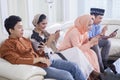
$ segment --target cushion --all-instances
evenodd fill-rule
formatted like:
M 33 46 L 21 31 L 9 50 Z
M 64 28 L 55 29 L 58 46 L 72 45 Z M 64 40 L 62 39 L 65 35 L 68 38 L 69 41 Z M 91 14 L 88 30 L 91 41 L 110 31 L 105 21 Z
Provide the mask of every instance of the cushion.
M 0 65 L 2 64 L 13 65 L 7 61 L 7 60 L 0 58 Z
M 113 63 L 115 66 L 117 73 L 119 73 L 120 75 L 120 58 L 118 59 Z
M 111 41 L 111 45 L 110 54 L 108 55 L 112 56 L 115 56 L 120 57 L 120 39 L 116 39 L 112 38 L 109 40 Z
M 39 75 L 38 76 L 36 75 L 37 76 L 33 76 L 26 80 L 44 80 L 44 77 Z
M 37 75 L 41 76 L 46 75 L 46 73 L 42 68 L 30 65 L 13 65 L 6 61 L 7 60 L 1 59 L 0 60 L 0 76 L 2 76 L 9 79 L 14 80 L 26 80 L 33 76 Z

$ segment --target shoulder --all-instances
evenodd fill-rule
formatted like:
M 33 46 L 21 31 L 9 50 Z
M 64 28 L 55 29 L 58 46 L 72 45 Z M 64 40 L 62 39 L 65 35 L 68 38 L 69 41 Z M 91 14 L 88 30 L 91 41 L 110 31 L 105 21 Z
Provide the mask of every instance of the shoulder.
M 45 29 L 43 32 L 46 37 L 50 36 L 50 32 L 49 34 Z
M 73 28 L 75 27 L 71 28 L 68 30 L 68 34 L 75 34 L 80 32 L 76 29 L 78 28 Z
M 39 35 L 39 34 L 33 30 L 33 33 L 31 34 L 31 38 L 36 38 L 34 37 Z
M 101 26 L 100 24 L 96 25 L 93 24 L 92 29 L 93 30 L 98 30 L 102 27 Z
M 42 31 L 49 34 L 47 31 L 47 30 Z
M 69 32 L 67 32 L 65 37 L 70 39 L 71 38 L 72 40 L 73 36 L 75 37 L 79 37 L 80 36 L 80 32 L 75 28 L 74 28 L 70 30 L 67 31 Z

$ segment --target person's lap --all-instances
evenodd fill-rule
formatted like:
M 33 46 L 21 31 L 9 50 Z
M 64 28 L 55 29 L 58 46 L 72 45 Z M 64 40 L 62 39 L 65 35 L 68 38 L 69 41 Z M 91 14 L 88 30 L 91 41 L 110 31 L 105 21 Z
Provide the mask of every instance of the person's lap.
M 51 66 L 47 68 L 43 68 L 46 70 L 47 74 L 45 77 L 50 78 L 54 78 L 58 80 L 73 80 L 75 79 L 84 80 L 83 74 L 82 73 L 76 64 L 73 63 L 68 61 L 61 60 L 57 59 L 59 60 L 53 60 Z M 74 76 L 74 79 L 73 78 Z
M 49 68 L 44 68 L 47 73 L 48 74 L 44 77 L 47 78 L 52 78 L 58 80 L 74 80 L 71 74 L 67 71 L 59 69 L 52 67 L 47 67 Z

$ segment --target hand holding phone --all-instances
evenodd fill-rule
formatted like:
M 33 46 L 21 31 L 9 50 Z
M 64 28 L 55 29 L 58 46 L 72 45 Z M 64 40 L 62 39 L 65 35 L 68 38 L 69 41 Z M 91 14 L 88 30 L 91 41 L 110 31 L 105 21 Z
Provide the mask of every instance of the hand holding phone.
M 92 38 L 91 37 L 90 43 L 91 45 L 95 45 L 98 44 L 99 36 L 97 36 Z
M 40 48 L 44 48 L 45 44 L 44 42 L 40 42 L 39 46 L 37 47 Z
M 60 36 L 60 30 L 57 30 L 55 33 L 55 40 L 57 40 Z
M 119 29 L 115 29 L 109 36 L 111 38 L 116 36 L 117 32 Z
M 116 29 L 116 30 L 113 31 L 116 32 L 120 29 Z

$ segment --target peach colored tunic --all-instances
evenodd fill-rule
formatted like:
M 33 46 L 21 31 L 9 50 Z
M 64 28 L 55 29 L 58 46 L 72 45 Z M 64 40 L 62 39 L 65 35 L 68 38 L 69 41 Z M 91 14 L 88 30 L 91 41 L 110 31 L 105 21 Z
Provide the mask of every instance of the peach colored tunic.
M 88 60 L 92 65 L 95 71 L 100 72 L 98 61 L 97 57 L 94 51 L 90 49 L 91 46 L 88 42 L 88 33 L 87 32 L 83 34 L 80 33 L 76 27 L 71 27 L 70 30 L 69 30 L 64 38 L 63 42 L 60 44 L 59 49 L 59 50 L 63 50 L 74 47 L 79 47 L 79 49 L 83 51 L 84 55 L 86 56 Z

